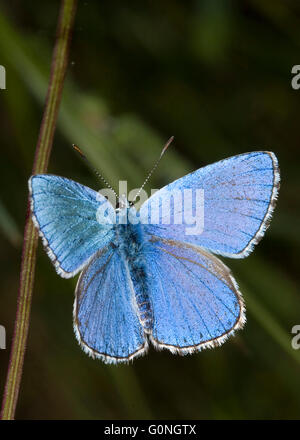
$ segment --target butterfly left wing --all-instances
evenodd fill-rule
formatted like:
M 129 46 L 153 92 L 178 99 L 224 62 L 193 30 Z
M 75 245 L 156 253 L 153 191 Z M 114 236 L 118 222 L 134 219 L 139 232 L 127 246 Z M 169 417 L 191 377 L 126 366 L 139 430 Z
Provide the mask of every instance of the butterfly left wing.
M 266 151 L 246 153 L 231 157 L 201 168 L 173 182 L 159 190 L 153 195 L 141 206 L 140 213 L 141 222 L 145 224 L 145 233 L 150 236 L 154 235 L 166 239 L 172 239 L 187 242 L 208 249 L 214 253 L 233 258 L 244 258 L 252 251 L 254 246 L 259 242 L 268 226 L 274 209 L 278 193 L 280 176 L 277 159 L 274 153 Z
M 80 276 L 76 287 L 74 307 L 74 328 L 77 339 L 85 352 L 95 358 L 100 358 L 106 363 L 113 363 L 126 362 L 145 353 L 147 349 L 147 342 L 144 337 L 143 329 L 138 318 L 136 300 L 132 282 L 129 273 L 127 263 L 113 246 L 109 246 L 97 253 L 83 271 Z
M 159 349 L 167 348 L 174 353 L 185 354 L 222 344 L 236 330 L 242 328 L 245 321 L 245 314 L 243 300 L 237 285 L 228 268 L 218 259 L 207 251 L 195 246 L 176 241 L 154 238 L 145 248 L 147 275 L 149 286 L 149 295 L 152 306 L 153 316 L 153 328 L 150 337 L 155 347 Z
M 112 205 L 99 193 L 85 186 L 66 178 L 48 174 L 46 175 L 34 175 L 29 180 L 29 188 L 33 223 L 38 229 L 47 252 L 59 275 L 66 278 L 72 277 L 82 269 L 96 252 L 110 242 L 114 234 L 110 223 L 97 218 L 98 209 L 105 206 L 108 211 L 113 210 Z

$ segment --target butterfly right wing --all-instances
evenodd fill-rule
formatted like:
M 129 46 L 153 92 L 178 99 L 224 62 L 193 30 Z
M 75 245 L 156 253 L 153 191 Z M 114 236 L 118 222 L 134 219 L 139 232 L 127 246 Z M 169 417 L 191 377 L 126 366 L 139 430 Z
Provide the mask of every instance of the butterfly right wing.
M 77 339 L 85 352 L 94 358 L 100 358 L 106 363 L 115 363 L 126 362 L 145 353 L 148 347 L 142 326 L 139 321 L 135 295 L 127 264 L 114 247 L 108 246 L 96 254 L 84 269 L 79 278 L 76 289 L 74 307 L 74 328 Z
M 99 193 L 85 186 L 66 178 L 48 174 L 44 175 L 34 175 L 29 180 L 29 188 L 33 223 L 38 229 L 47 252 L 59 275 L 66 278 L 76 275 L 96 252 L 110 242 L 114 235 L 111 222 L 99 218 L 99 209 L 104 213 L 104 208 L 108 210 L 107 214 L 111 216 L 114 211 L 111 204 Z

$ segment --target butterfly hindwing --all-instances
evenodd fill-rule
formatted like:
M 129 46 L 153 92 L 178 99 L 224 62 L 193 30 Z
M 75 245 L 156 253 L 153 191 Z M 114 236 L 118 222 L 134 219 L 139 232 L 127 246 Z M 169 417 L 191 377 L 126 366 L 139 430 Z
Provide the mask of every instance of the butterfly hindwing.
M 112 246 L 96 254 L 82 272 L 78 281 L 75 294 L 74 313 L 74 327 L 77 338 L 83 350 L 93 357 L 101 358 L 106 363 L 126 362 L 145 353 L 147 349 L 147 342 L 144 338 L 143 329 L 138 318 L 134 292 L 128 269 L 127 263 Z
M 219 345 L 225 341 L 227 337 L 243 326 L 245 319 L 243 300 L 236 283 L 227 267 L 218 259 L 207 251 L 191 245 L 175 241 L 159 239 L 154 239 L 147 246 L 145 254 L 147 271 L 149 283 L 149 296 L 153 310 L 153 326 L 150 338 L 157 349 L 166 348 L 176 353 L 190 353 L 208 347 Z
M 158 191 L 143 204 L 140 211 L 141 221 L 146 224 L 145 230 L 149 237 L 155 235 L 167 239 L 179 240 L 197 245 L 210 250 L 215 253 L 234 258 L 242 258 L 248 255 L 252 250 L 254 245 L 261 239 L 268 224 L 276 202 L 279 184 L 279 171 L 276 156 L 270 152 L 253 152 L 239 155 L 211 164 L 175 181 Z M 203 230 L 194 235 L 185 233 L 188 226 L 183 219 L 182 224 L 175 224 L 174 219 L 176 212 L 183 213 L 187 217 L 195 211 L 196 195 L 193 194 L 192 203 L 185 205 L 178 203 L 170 204 L 170 210 L 163 209 L 171 195 L 177 191 L 192 190 L 194 194 L 197 189 L 203 189 L 204 210 L 200 214 L 204 216 Z M 166 217 L 171 215 L 169 224 L 164 224 Z M 153 218 L 158 220 L 157 224 L 153 224 Z
M 35 175 L 30 178 L 29 183 L 32 217 L 35 224 L 38 228 L 45 247 L 58 273 L 63 277 L 72 277 L 82 269 L 92 255 L 108 243 L 114 235 L 111 224 L 100 224 L 97 218 L 97 209 L 104 203 L 108 203 L 105 198 L 93 190 L 69 179 L 53 175 Z

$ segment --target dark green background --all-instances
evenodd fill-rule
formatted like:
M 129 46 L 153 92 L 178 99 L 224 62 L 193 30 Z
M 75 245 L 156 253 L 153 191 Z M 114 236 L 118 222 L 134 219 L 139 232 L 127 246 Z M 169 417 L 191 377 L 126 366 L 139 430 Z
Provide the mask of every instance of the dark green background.
M 151 349 L 148 355 L 128 366 L 107 366 L 86 356 L 77 345 L 72 328 L 72 308 L 75 280 L 65 280 L 57 276 L 47 256 L 39 245 L 29 338 L 22 385 L 16 417 L 25 419 L 56 418 L 78 419 L 151 418 L 223 418 L 298 418 L 300 407 L 300 352 L 291 348 L 291 327 L 300 323 L 299 266 L 299 148 L 300 92 L 291 88 L 291 66 L 300 63 L 300 4 L 297 0 L 197 1 L 79 1 L 66 84 L 48 172 L 68 177 L 99 190 L 99 182 L 70 147 L 73 142 L 81 146 L 94 165 L 116 186 L 119 179 L 128 181 L 131 189 L 139 186 L 155 160 L 167 138 L 174 134 L 176 139 L 146 189 L 157 188 L 195 169 L 228 156 L 248 151 L 266 149 L 274 151 L 281 167 L 282 185 L 271 227 L 253 254 L 244 260 L 223 260 L 231 267 L 245 297 L 248 321 L 245 329 L 221 347 L 190 356 L 180 357 Z M 27 197 L 27 180 L 30 175 L 48 79 L 59 6 L 59 1 L 22 1 L 0 2 L 0 63 L 7 68 L 7 90 L 0 90 L 1 119 L 0 202 L 0 270 L 1 276 L 0 323 L 6 327 L 8 349 L 0 351 L 0 389 L 2 394 L 6 373 L 16 308 L 23 232 Z

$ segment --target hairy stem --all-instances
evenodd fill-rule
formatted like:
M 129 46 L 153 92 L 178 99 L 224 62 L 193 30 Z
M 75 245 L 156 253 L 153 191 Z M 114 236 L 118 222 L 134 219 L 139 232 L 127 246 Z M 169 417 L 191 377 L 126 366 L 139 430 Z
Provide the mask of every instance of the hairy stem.
M 3 400 L 1 419 L 6 420 L 14 419 L 21 381 L 29 324 L 35 269 L 37 241 L 37 233 L 31 220 L 29 206 L 28 204 L 23 246 L 18 303 L 12 347 Z M 63 87 L 67 64 L 69 47 L 76 7 L 76 0 L 62 0 L 61 5 L 56 40 L 53 53 L 50 77 L 46 99 L 44 112 L 37 143 L 32 174 L 46 173 L 48 165 Z

